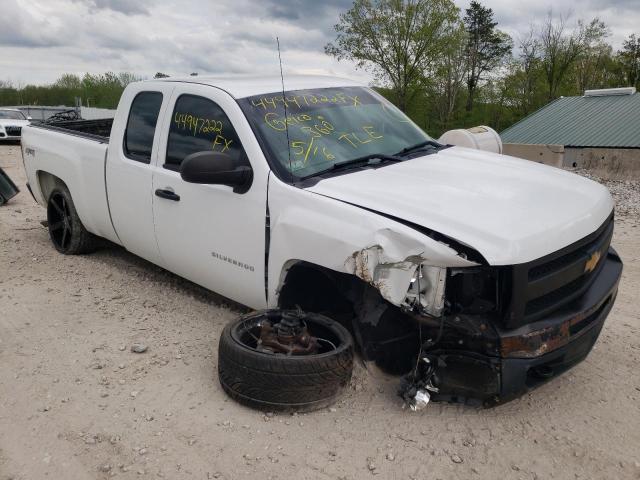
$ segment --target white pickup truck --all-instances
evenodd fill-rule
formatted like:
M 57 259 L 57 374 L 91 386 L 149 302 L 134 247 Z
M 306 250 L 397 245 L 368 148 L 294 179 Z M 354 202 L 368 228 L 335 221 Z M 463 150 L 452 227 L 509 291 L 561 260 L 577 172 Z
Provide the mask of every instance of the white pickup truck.
M 325 314 L 349 326 L 363 355 L 391 371 L 404 372 L 414 364 L 420 347 L 438 359 L 439 396 L 448 400 L 480 399 L 488 404 L 508 400 L 575 365 L 589 353 L 614 302 L 623 263 L 611 247 L 614 201 L 603 186 L 562 170 L 493 153 L 438 144 L 376 92 L 346 79 L 295 75 L 287 78 L 285 92 L 278 77 L 190 78 L 143 81 L 126 87 L 113 120 L 30 125 L 23 129 L 22 151 L 29 187 L 36 201 L 46 208 L 50 235 L 56 250 L 68 254 L 89 252 L 100 236 L 172 272 L 251 308 L 299 308 Z

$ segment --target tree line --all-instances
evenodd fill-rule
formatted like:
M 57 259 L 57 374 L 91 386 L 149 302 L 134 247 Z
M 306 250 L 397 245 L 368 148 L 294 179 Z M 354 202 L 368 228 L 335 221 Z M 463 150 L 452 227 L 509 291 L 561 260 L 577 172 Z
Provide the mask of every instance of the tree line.
M 559 96 L 582 95 L 584 90 L 628 86 L 640 87 L 640 38 L 634 34 L 629 36 L 617 52 L 609 43 L 610 30 L 598 17 L 587 21 L 580 19 L 572 24 L 568 15 L 554 15 L 551 11 L 540 23 L 533 23 L 528 31 L 513 38 L 499 29 L 492 10 L 473 0 L 463 12 L 450 0 L 355 0 L 352 7 L 341 15 L 335 29 L 337 38 L 325 47 L 326 53 L 339 59 L 348 59 L 372 73 L 384 94 L 430 133 L 438 134 L 449 129 L 482 124 L 501 130 Z
M 351 8 L 339 16 L 335 40 L 325 46 L 325 52 L 333 57 L 350 60 L 373 75 L 376 88 L 428 132 L 437 135 L 449 129 L 485 124 L 500 131 L 559 96 L 581 95 L 585 89 L 634 86 L 640 89 L 640 36 L 630 35 L 616 52 L 609 42 L 610 30 L 600 19 L 570 21 L 570 17 L 549 13 L 545 18 L 514 38 L 498 28 L 493 10 L 474 0 L 462 11 L 450 0 L 355 0 Z M 132 73 L 87 75 L 64 74 L 53 84 L 44 86 L 18 85 L 0 81 L 0 105 L 76 105 L 77 98 L 85 106 L 115 108 L 126 84 L 142 78 Z M 156 78 L 167 77 L 165 73 L 157 72 Z
M 73 74 L 64 74 L 52 84 L 43 86 L 27 85 L 15 85 L 8 81 L 0 81 L 0 106 L 17 105 L 65 106 L 75 107 L 77 98 L 80 105 L 103 108 L 115 108 L 126 85 L 134 81 L 142 80 L 141 76 L 129 72 L 119 73 L 106 72 L 108 73 L 94 75 L 87 73 L 83 77 Z

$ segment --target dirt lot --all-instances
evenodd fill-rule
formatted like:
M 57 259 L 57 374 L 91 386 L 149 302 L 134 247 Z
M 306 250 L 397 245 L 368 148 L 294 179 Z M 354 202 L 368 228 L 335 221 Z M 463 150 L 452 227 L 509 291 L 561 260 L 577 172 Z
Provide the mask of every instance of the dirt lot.
M 349 393 L 333 408 L 305 415 L 269 415 L 242 407 L 225 397 L 216 378 L 217 338 L 225 324 L 240 312 L 237 307 L 227 306 L 220 298 L 114 246 L 85 257 L 65 257 L 55 252 L 41 223 L 46 214 L 27 193 L 18 146 L 0 146 L 0 164 L 24 191 L 0 210 L 0 480 L 125 478 L 212 479 L 359 479 L 377 476 L 383 479 L 620 479 L 640 478 L 640 306 L 640 229 L 638 184 L 619 182 L 611 186 L 618 201 L 622 202 L 614 243 L 626 263 L 620 294 L 596 347 L 587 360 L 571 371 L 521 399 L 491 410 L 433 404 L 419 413 L 404 411 L 395 393 L 397 380 L 357 366 Z M 129 346 L 138 340 L 150 346 L 145 354 L 130 353 Z

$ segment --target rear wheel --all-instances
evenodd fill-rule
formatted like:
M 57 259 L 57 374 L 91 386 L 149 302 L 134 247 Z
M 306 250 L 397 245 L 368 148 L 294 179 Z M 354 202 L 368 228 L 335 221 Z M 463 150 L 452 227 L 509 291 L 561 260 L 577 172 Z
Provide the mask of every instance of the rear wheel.
M 97 245 L 97 237 L 92 234 L 85 229 L 78 215 L 67 187 L 59 186 L 52 191 L 48 199 L 47 214 L 48 227 L 51 240 L 56 250 L 61 253 L 70 255 L 88 253 L 94 251 Z

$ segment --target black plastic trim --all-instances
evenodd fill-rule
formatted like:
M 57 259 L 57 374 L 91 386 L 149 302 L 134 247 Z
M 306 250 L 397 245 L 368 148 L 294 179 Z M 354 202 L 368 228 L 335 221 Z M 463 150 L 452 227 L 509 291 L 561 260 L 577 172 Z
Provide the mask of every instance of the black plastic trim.
M 88 139 L 96 141 L 104 144 L 108 144 L 110 137 L 101 136 L 72 129 L 54 125 L 41 123 L 35 124 L 35 123 L 28 126 L 30 128 L 37 128 L 54 131 L 65 134 Z M 92 120 L 87 122 L 93 122 Z

